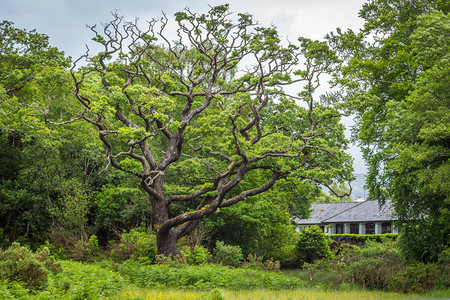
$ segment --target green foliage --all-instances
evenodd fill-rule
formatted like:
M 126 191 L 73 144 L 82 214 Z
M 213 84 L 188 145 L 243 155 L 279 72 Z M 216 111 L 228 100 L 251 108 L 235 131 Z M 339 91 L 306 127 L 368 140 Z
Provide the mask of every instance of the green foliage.
M 328 243 L 326 236 L 320 228 L 320 227 L 315 225 L 304 229 L 300 234 L 297 242 L 295 251 L 297 253 L 300 264 L 307 263 L 312 263 L 317 260 L 328 260 L 332 258 L 332 254 L 330 249 Z
M 211 254 L 209 252 L 205 247 L 200 246 L 196 246 L 191 250 L 192 249 L 187 249 L 184 253 L 187 263 L 193 265 L 199 265 L 208 263 L 211 258 Z
M 403 224 L 401 234 L 399 235 L 398 244 L 402 254 L 411 262 L 420 261 L 428 263 L 437 261 L 440 254 L 443 248 L 448 242 L 447 240 L 443 240 L 444 236 L 439 232 L 435 232 L 437 228 L 441 228 L 442 223 L 430 220 L 424 220 L 420 222 L 411 222 L 408 224 Z
M 144 266 L 131 262 L 127 262 L 118 267 L 124 277 L 128 279 L 133 283 L 141 287 L 194 289 L 209 290 L 216 288 L 221 288 L 237 290 L 266 288 L 269 289 L 291 289 L 302 286 L 301 281 L 294 278 L 284 277 L 276 273 L 246 269 L 237 269 L 211 264 L 207 264 L 196 266 L 185 265 L 181 267 L 172 267 L 168 265 L 154 265 Z
M 410 292 L 422 293 L 427 292 L 438 287 L 443 287 L 441 282 L 445 277 L 449 277 L 441 273 L 437 264 L 429 264 L 419 263 L 417 264 L 408 266 L 399 272 L 395 273 L 390 280 L 389 285 L 389 289 L 392 290 L 404 293 L 412 293 Z
M 10 245 L 10 241 L 4 236 L 4 232 L 3 228 L 0 228 L 0 249 L 8 247 Z
M 156 243 L 156 238 L 154 234 L 143 228 L 131 229 L 128 233 L 124 231 L 121 235 L 120 241 L 118 243 L 114 243 L 111 250 L 111 255 L 117 259 L 122 261 L 129 260 L 138 261 L 145 264 L 150 264 L 155 262 L 157 252 Z
M 392 198 L 395 210 L 400 220 L 397 225 L 404 234 L 399 237 L 401 250 L 409 259 L 427 262 L 436 261 L 440 252 L 448 245 L 450 234 L 448 214 L 450 202 L 449 160 L 450 154 L 448 145 L 450 120 L 449 81 L 450 59 L 449 52 L 450 42 L 448 38 L 450 31 L 447 1 L 419 1 L 373 0 L 365 4 L 359 14 L 365 21 L 364 29 L 359 33 L 338 31 L 337 35 L 330 35 L 329 40 L 345 62 L 339 73 L 336 83 L 342 87 L 341 96 L 347 99 L 347 104 L 356 115 L 356 124 L 353 137 L 358 140 L 363 149 L 363 155 L 369 166 L 367 181 L 371 198 L 380 199 Z
M 380 235 L 372 234 L 361 235 L 357 234 L 335 234 L 327 235 L 327 237 L 334 241 L 338 241 L 344 243 L 352 244 L 357 245 L 364 245 L 367 241 L 382 242 L 390 240 L 394 241 L 398 238 L 398 234 L 394 233 L 388 233 Z
M 249 254 L 247 258 L 242 262 L 242 267 L 245 268 L 249 268 L 259 270 L 281 273 L 280 264 L 281 263 L 272 259 L 264 260 L 263 257 L 257 257 L 259 256 Z
M 178 268 L 183 266 L 181 265 L 185 265 L 187 264 L 186 257 L 181 251 L 181 254 L 177 255 L 169 254 L 171 255 L 161 255 L 161 254 L 156 256 L 156 264 L 165 265 L 172 267 L 176 267 Z
M 264 194 L 250 198 L 232 207 L 222 209 L 210 218 L 209 225 L 213 234 L 211 237 L 212 242 L 219 240 L 232 245 L 237 245 L 241 247 L 244 258 L 250 254 L 264 257 L 265 259 L 272 258 L 279 261 L 285 261 L 290 248 L 295 242 L 296 237 L 295 226 L 292 225 L 290 219 L 290 212 L 297 214 L 303 210 L 303 206 L 307 200 L 306 194 L 308 190 L 300 184 L 296 185 L 288 182 L 281 181 L 269 191 Z M 250 184 L 254 181 L 259 180 L 257 176 L 248 179 Z M 240 232 L 240 235 L 236 235 L 235 232 Z M 242 236 L 246 237 L 244 240 Z
M 395 243 L 388 241 L 381 243 L 369 240 L 364 247 L 343 249 L 340 255 L 340 262 L 349 267 L 343 269 L 346 279 L 352 283 L 355 283 L 365 288 L 387 290 L 405 293 L 413 292 L 422 293 L 438 288 L 444 288 L 448 278 L 443 268 L 436 264 L 425 264 L 421 263 L 413 264 L 405 264 Z
M 56 207 L 50 211 L 55 218 L 57 222 L 52 226 L 50 236 L 53 243 L 58 246 L 62 246 L 70 251 L 73 245 L 79 244 L 81 246 L 88 242 L 89 236 L 89 231 L 87 222 L 88 218 L 87 216 L 91 203 L 88 195 L 82 189 L 75 189 L 74 191 L 65 195 L 64 196 L 61 207 Z
M 38 289 L 42 288 L 46 285 L 49 272 L 58 273 L 62 271 L 60 264 L 55 262 L 48 249 L 44 248 L 39 252 L 34 253 L 28 248 L 14 242 L 7 250 L 3 251 L 0 250 L 0 280 L 16 281 L 22 283 L 27 288 L 34 289 Z
M 91 235 L 86 243 L 81 240 L 77 241 L 71 250 L 71 257 L 76 260 L 86 262 L 92 262 L 104 259 L 103 258 L 103 254 L 101 249 L 98 243 L 98 239 L 96 235 Z
M 47 240 L 37 248 L 37 251 L 39 251 L 45 248 L 49 249 L 50 253 L 56 260 L 60 260 L 67 259 L 68 255 L 69 256 L 65 249 L 62 247 L 58 247 L 50 243 L 49 240 Z
M 120 179 L 118 185 L 115 183 L 111 183 L 103 186 L 101 191 L 97 193 L 95 198 L 96 210 L 96 228 L 114 232 L 116 228 L 122 228 L 129 229 L 134 228 L 143 224 L 148 224 L 150 217 L 149 199 L 135 186 L 139 183 Z
M 125 285 L 125 280 L 118 273 L 105 269 L 98 265 L 94 264 L 84 264 L 77 262 L 63 261 L 62 264 L 64 271 L 55 276 L 51 277 L 52 282 L 48 289 L 52 294 L 59 295 L 63 298 L 65 297 L 71 299 L 101 299 L 110 298 L 116 295 Z
M 216 246 L 213 253 L 213 258 L 214 262 L 227 266 L 238 267 L 240 263 L 240 262 L 244 257 L 241 249 L 239 246 L 227 245 L 223 242 L 221 241 L 217 241 Z

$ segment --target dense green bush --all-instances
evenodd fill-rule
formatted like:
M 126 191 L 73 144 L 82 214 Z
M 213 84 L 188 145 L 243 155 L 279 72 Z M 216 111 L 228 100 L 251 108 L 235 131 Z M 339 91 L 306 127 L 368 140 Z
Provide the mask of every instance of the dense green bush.
M 214 243 L 222 240 L 225 244 L 239 246 L 244 256 L 251 254 L 268 258 L 272 257 L 277 260 L 283 260 L 284 255 L 278 250 L 296 242 L 291 238 L 296 234 L 295 228 L 290 221 L 291 216 L 287 210 L 288 205 L 282 204 L 289 196 L 284 189 L 287 189 L 290 195 L 295 194 L 292 186 L 286 187 L 281 183 L 277 183 L 272 189 L 261 195 L 250 197 L 245 201 L 239 203 L 233 206 L 222 209 L 216 214 L 213 215 L 208 222 L 211 229 L 211 239 Z M 258 180 L 257 176 L 250 180 Z
M 294 239 L 292 244 L 281 247 L 276 251 L 273 252 L 275 261 L 276 260 L 281 262 L 280 263 L 281 267 L 286 268 L 295 268 L 298 264 L 298 258 L 296 245 L 298 239 Z
M 213 254 L 213 258 L 214 262 L 221 264 L 225 266 L 229 266 L 238 267 L 240 263 L 240 261 L 244 258 L 240 247 L 238 246 L 227 245 L 223 242 L 221 241 L 217 241 L 216 243 L 216 247 Z
M 97 235 L 91 235 L 87 242 L 80 240 L 74 243 L 72 248 L 70 257 L 76 260 L 86 262 L 91 262 L 98 261 L 104 259 L 102 251 L 99 245 Z
M 315 225 L 304 229 L 300 234 L 297 242 L 296 249 L 297 254 L 298 258 L 300 264 L 307 263 L 311 263 L 317 260 L 327 260 L 332 258 L 332 253 L 328 245 L 328 242 L 326 236 L 319 227 Z
M 119 260 L 124 261 L 129 259 L 149 264 L 155 262 L 157 252 L 156 241 L 156 236 L 151 232 L 143 228 L 137 228 L 129 231 L 128 233 L 124 232 L 121 234 L 121 238 L 119 242 L 112 245 L 111 255 L 115 258 Z
M 3 251 L 0 250 L 0 280 L 17 281 L 23 283 L 24 286 L 31 289 L 38 289 L 43 287 L 47 282 L 47 278 L 50 271 L 56 273 L 61 272 L 61 265 L 55 262 L 54 258 L 50 254 L 49 250 L 45 248 L 38 252 L 34 253 L 28 248 L 14 242 L 7 250 Z
M 201 246 L 196 246 L 191 250 L 189 247 L 185 252 L 184 250 L 183 255 L 185 255 L 187 263 L 193 265 L 199 265 L 207 263 L 211 259 L 211 255 L 207 249 Z
M 447 231 L 447 239 L 442 233 L 438 234 L 436 232 L 445 231 L 442 223 L 438 220 L 431 220 L 427 218 L 419 222 L 410 222 L 401 225 L 402 230 L 399 236 L 398 242 L 399 248 L 404 257 L 405 257 L 411 262 L 418 261 L 426 263 L 437 262 L 440 254 L 444 249 L 444 247 L 449 245 L 449 231 Z
M 371 241 L 382 242 L 387 240 L 391 240 L 395 241 L 397 239 L 398 235 L 399 234 L 393 233 L 390 233 L 386 234 L 381 234 L 383 235 L 375 234 L 368 234 L 364 235 L 354 234 L 335 234 L 327 235 L 331 240 L 336 241 L 343 242 L 356 245 L 364 245 L 367 241 Z
M 440 270 L 441 274 L 443 274 L 442 283 L 441 281 L 442 287 L 447 289 L 450 288 L 450 247 L 447 247 L 439 256 L 438 263 Z
M 333 260 L 348 266 L 344 271 L 343 274 L 347 281 L 369 289 L 379 289 L 405 293 L 413 292 L 420 293 L 426 292 L 438 288 L 446 288 L 448 285 L 448 269 L 446 268 L 445 259 L 439 264 L 427 264 L 421 263 L 407 264 L 401 255 L 399 250 L 394 242 L 390 241 L 379 243 L 369 240 L 364 247 L 349 247 L 345 249 L 339 254 L 339 258 Z
M 350 282 L 369 289 L 388 289 L 389 285 L 392 280 L 394 274 L 402 270 L 403 266 L 403 262 L 398 250 L 394 247 L 393 243 L 379 243 L 369 240 L 368 240 L 365 247 L 355 248 L 347 252 L 347 257 L 343 259 L 348 266 L 349 266 L 347 275 Z
M 439 270 L 438 264 L 430 264 L 418 263 L 418 264 L 406 266 L 404 269 L 392 275 L 392 279 L 389 284 L 389 290 L 391 290 L 406 293 L 412 292 L 423 293 L 431 290 L 437 287 L 440 283 L 443 277 Z
M 63 271 L 57 274 L 50 273 L 48 277 L 48 283 L 42 290 L 34 290 L 31 294 L 28 289 L 18 282 L 0 281 L 0 299 L 42 300 L 59 299 L 90 299 L 88 300 L 121 299 L 116 294 L 125 287 L 126 282 L 120 274 L 104 268 L 98 264 L 89 264 L 72 261 L 61 261 Z
M 63 268 L 63 272 L 53 276 L 49 276 L 49 286 L 47 289 L 51 294 L 56 295 L 55 299 L 108 299 L 115 295 L 124 287 L 126 282 L 122 276 L 118 273 L 103 267 L 102 268 L 102 263 L 94 264 L 86 264 L 78 262 L 68 261 L 63 261 L 62 264 Z
M 237 290 L 266 288 L 267 289 L 292 289 L 302 286 L 302 282 L 296 278 L 285 277 L 276 273 L 249 269 L 235 268 L 211 264 L 207 264 L 196 266 L 186 265 L 174 267 L 169 265 L 143 265 L 132 261 L 128 261 L 119 266 L 119 269 L 123 275 L 133 283 L 141 287 L 154 288 L 172 288 L 208 290 L 215 288 L 221 288 Z

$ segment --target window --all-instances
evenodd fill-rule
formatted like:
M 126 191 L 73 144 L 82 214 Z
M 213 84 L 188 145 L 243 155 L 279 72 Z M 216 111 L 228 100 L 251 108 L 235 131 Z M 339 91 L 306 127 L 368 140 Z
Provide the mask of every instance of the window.
M 365 226 L 365 234 L 375 234 L 375 223 L 366 223 Z
M 336 234 L 343 234 L 344 232 L 344 225 L 342 224 L 336 224 Z
M 389 233 L 393 232 L 392 231 L 392 223 L 390 222 L 383 222 L 382 225 L 382 234 Z
M 351 223 L 350 226 L 350 234 L 359 234 L 359 224 L 357 223 Z

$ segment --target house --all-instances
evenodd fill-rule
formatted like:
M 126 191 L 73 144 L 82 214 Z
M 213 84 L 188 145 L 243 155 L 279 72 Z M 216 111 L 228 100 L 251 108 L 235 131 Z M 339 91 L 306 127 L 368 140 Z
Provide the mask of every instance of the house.
M 395 233 L 396 231 L 393 225 L 395 218 L 391 200 L 385 200 L 384 204 L 380 206 L 377 200 L 368 200 L 370 201 L 358 202 L 322 203 L 316 203 L 311 205 L 311 214 L 309 219 L 293 219 L 298 226 L 299 231 L 308 226 L 319 225 L 326 234 L 374 234 Z

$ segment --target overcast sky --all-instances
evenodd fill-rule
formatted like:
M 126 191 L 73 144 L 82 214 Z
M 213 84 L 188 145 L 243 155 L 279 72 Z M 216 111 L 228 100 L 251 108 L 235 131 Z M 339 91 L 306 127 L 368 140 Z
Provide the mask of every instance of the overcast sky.
M 85 44 L 89 44 L 92 36 L 86 25 L 92 25 L 112 20 L 111 12 L 117 10 L 118 14 L 129 20 L 139 19 L 148 20 L 161 17 L 163 12 L 168 16 L 173 16 L 174 12 L 180 11 L 187 7 L 194 12 L 204 12 L 208 10 L 208 5 L 212 6 L 229 3 L 231 11 L 239 13 L 243 12 L 252 14 L 258 22 L 265 26 L 275 25 L 281 35 L 292 41 L 301 36 L 313 39 L 322 39 L 328 32 L 333 31 L 337 28 L 358 30 L 364 22 L 358 17 L 358 12 L 365 0 L 230 0 L 226 1 L 214 0 L 205 1 L 193 0 L 160 1 L 150 0 L 8 0 L 0 0 L 0 19 L 14 22 L 14 27 L 23 28 L 29 30 L 34 29 L 49 36 L 51 45 L 55 46 L 73 58 L 77 58 L 84 53 Z M 367 173 L 357 146 L 352 146 L 349 151 L 355 158 L 354 168 L 357 173 Z M 347 119 L 345 123 L 350 123 Z

